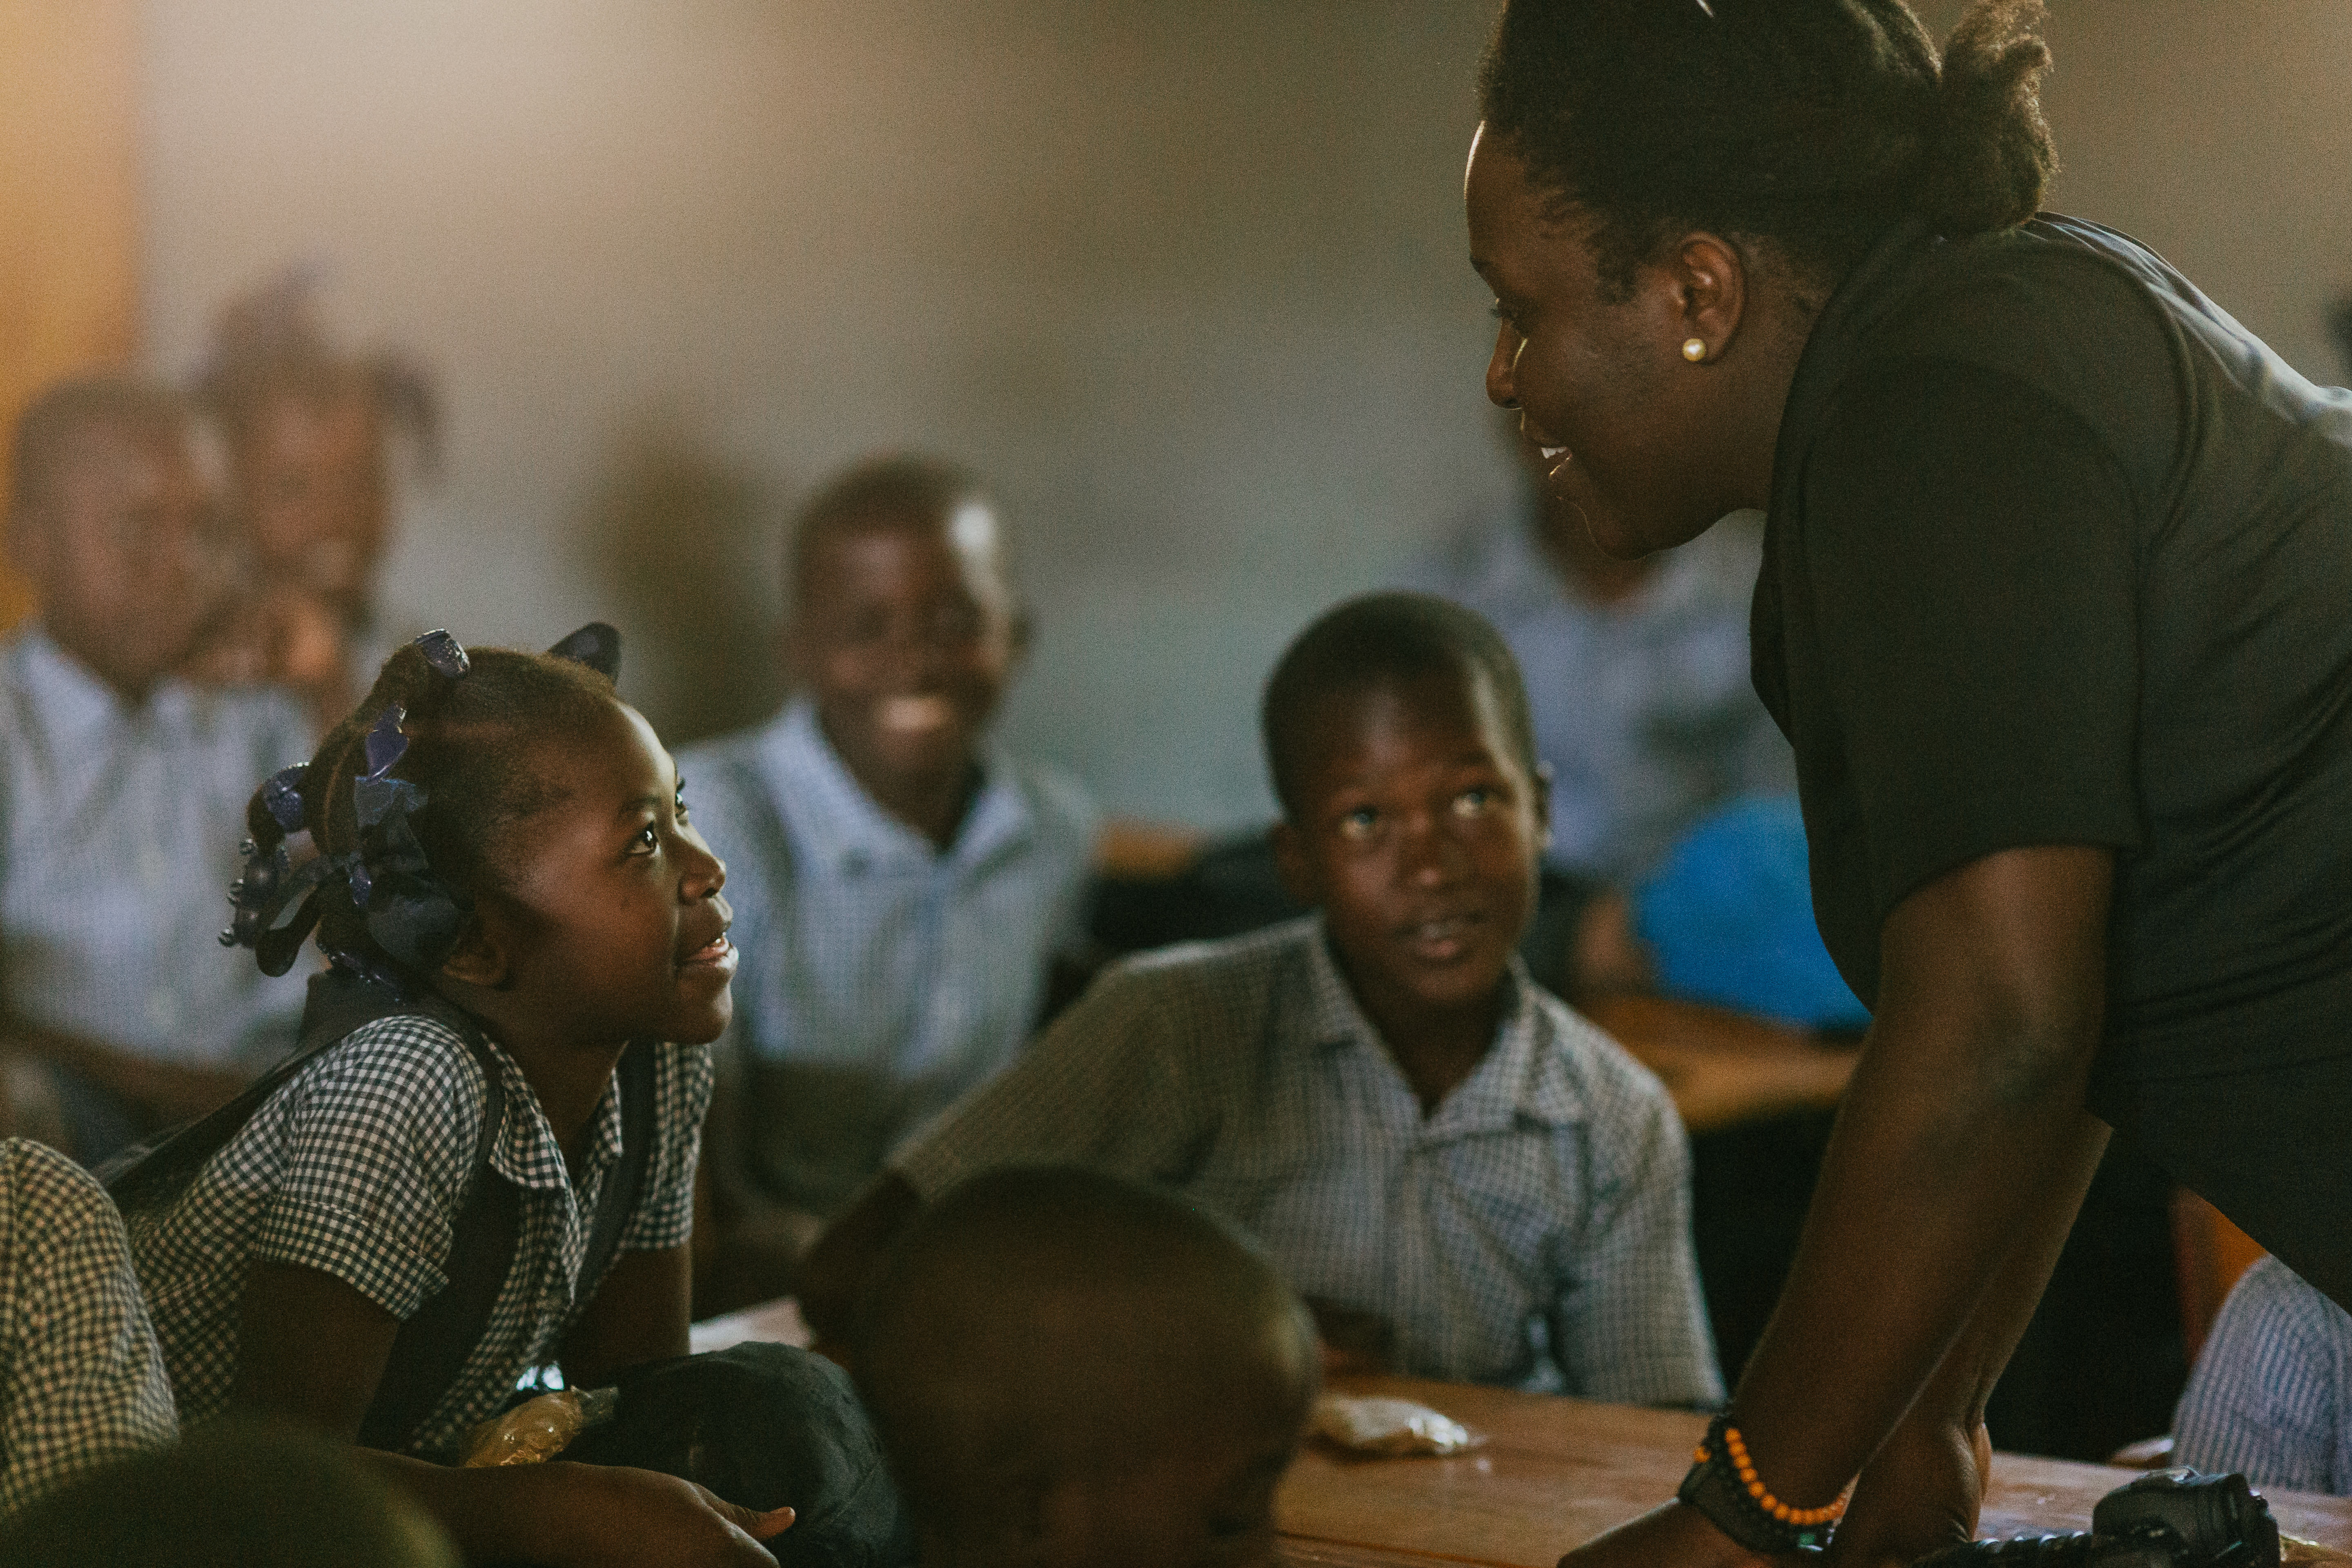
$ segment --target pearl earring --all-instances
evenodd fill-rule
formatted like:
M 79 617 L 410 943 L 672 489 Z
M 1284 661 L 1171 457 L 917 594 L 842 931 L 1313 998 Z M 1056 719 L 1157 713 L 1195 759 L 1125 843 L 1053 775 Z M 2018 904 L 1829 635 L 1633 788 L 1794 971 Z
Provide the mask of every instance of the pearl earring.
M 1699 337 L 1691 337 L 1682 346 L 1682 353 L 1686 361 L 1695 363 L 1701 362 L 1706 359 L 1708 350 L 1706 342 Z

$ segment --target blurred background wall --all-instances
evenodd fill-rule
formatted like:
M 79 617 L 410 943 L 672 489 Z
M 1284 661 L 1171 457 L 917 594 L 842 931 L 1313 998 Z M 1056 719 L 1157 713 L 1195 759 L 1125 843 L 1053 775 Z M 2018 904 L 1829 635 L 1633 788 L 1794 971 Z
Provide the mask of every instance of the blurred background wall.
M 1042 634 L 1006 722 L 1014 743 L 1075 768 L 1114 811 L 1217 826 L 1266 811 L 1251 721 L 1256 682 L 1286 637 L 1328 600 L 1377 581 L 1510 484 L 1478 384 L 1491 331 L 1465 255 L 1457 191 L 1487 0 L 408 0 L 396 7 L 267 0 L 144 0 L 137 48 L 142 352 L 161 370 L 186 372 L 219 300 L 292 260 L 324 268 L 331 317 L 352 338 L 402 343 L 441 372 L 454 437 L 438 484 L 411 489 L 391 598 L 472 638 L 544 642 L 594 615 L 633 634 L 630 688 L 674 739 L 757 716 L 776 695 L 767 651 L 782 515 L 825 469 L 877 446 L 940 447 L 996 475 Z M 2049 108 L 2066 164 L 2056 205 L 2138 233 L 2309 374 L 2341 381 L 2322 317 L 2352 282 L 2352 0 L 2058 0 Z

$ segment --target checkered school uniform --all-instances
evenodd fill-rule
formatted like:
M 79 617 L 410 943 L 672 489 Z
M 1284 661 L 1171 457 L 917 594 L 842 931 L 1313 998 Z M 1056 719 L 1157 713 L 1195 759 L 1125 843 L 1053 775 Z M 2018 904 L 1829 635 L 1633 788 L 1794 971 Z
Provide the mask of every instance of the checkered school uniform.
M 381 1018 L 356 1030 L 276 1092 L 173 1204 L 130 1217 L 131 1243 L 184 1419 L 195 1425 L 226 1406 L 239 1367 L 238 1321 L 247 1268 L 255 1260 L 307 1267 L 335 1276 L 404 1321 L 441 1289 L 455 1220 L 476 1169 L 484 1094 L 481 1067 L 454 1029 L 427 1017 Z M 522 1191 L 516 1255 L 481 1342 L 418 1432 L 413 1453 L 446 1459 L 473 1424 L 494 1413 L 526 1369 L 547 1363 L 596 1282 L 578 1279 L 598 1196 L 620 1157 L 622 1125 L 615 1081 L 593 1114 L 586 1156 L 576 1186 L 536 1097 L 513 1060 L 493 1046 L 506 1108 L 491 1165 Z M 667 1046 L 657 1054 L 653 1143 L 639 1205 L 619 1238 L 622 1250 L 661 1250 L 686 1243 L 690 1232 L 695 1167 L 712 1077 L 707 1047 Z
M 1018 1061 L 917 1138 L 892 1165 L 928 1202 L 975 1172 L 1020 1160 L 1068 1159 L 1173 1187 L 1253 1233 L 1299 1292 L 1377 1315 L 1394 1326 L 1400 1371 L 1430 1377 L 1567 1392 L 1621 1403 L 1710 1406 L 1723 1398 L 1689 1240 L 1687 1152 L 1684 1131 L 1658 1079 L 1512 963 L 1507 1016 L 1479 1067 L 1428 1116 L 1332 963 L 1319 918 L 1310 917 L 1223 942 L 1175 947 L 1115 966 Z
M 95 1467 L 171 1441 L 177 1432 L 173 1394 L 130 1262 L 122 1222 L 96 1180 L 61 1155 L 40 1144 L 13 1138 L 0 1143 L 0 1519 L 14 1514 L 51 1489 Z
M 217 692 L 168 680 L 133 707 L 36 627 L 0 642 L 0 993 L 9 1012 L 32 1024 L 100 1039 L 139 1056 L 174 1062 L 260 1068 L 293 1047 L 307 974 L 264 977 L 247 954 L 224 952 L 215 939 L 229 915 L 223 893 L 238 870 L 247 803 L 264 777 L 311 754 L 307 721 L 286 698 L 261 689 Z

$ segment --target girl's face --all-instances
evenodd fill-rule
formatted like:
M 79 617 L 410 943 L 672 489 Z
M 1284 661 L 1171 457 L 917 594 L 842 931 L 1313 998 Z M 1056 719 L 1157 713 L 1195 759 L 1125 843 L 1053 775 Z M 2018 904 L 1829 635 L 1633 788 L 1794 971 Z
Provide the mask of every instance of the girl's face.
M 1530 184 L 1521 158 L 1482 129 L 1472 149 L 1465 189 L 1474 266 L 1494 292 L 1500 330 L 1486 378 L 1490 400 L 1521 411 L 1523 434 L 1538 450 L 1551 489 L 1584 513 L 1596 542 L 1608 555 L 1629 559 L 1688 541 L 1739 503 L 1724 504 L 1706 457 L 1713 444 L 1706 372 L 1685 358 L 1682 346 L 1693 336 L 1690 290 L 1668 269 L 1643 268 L 1626 299 L 1605 287 L 1582 215 L 1556 213 L 1548 194 Z
M 373 398 L 357 387 L 321 400 L 282 395 L 265 406 L 236 458 L 255 550 L 267 574 L 355 607 L 365 601 L 387 536 L 390 495 L 381 419 Z
M 726 935 L 732 912 L 720 892 L 726 870 L 690 823 L 672 761 L 645 719 L 615 700 L 587 733 L 544 741 L 533 759 L 541 784 L 561 797 L 524 823 L 509 852 L 501 889 L 478 900 L 486 935 L 507 958 L 506 990 L 562 1037 L 582 1045 L 608 1045 L 645 1037 L 681 1044 L 715 1040 L 732 1016 L 730 984 L 738 959 Z

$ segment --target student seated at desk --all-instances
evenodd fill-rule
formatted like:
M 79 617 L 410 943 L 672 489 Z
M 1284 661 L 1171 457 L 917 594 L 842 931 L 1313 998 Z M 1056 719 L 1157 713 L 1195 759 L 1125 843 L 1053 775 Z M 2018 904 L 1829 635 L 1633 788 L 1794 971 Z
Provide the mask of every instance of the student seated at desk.
M 2352 1496 L 2352 1316 L 2273 1257 L 2263 1257 L 2242 1275 L 2213 1323 L 2176 1413 L 2174 1462 L 2211 1473 L 2240 1470 L 2255 1485 Z
M 1558 1390 L 1622 1403 L 1710 1406 L 1722 1397 L 1691 1257 L 1685 1134 L 1661 1084 L 1608 1038 L 1529 980 L 1513 952 L 1534 898 L 1544 798 L 1517 667 L 1507 647 L 1475 615 L 1429 596 L 1384 594 L 1330 611 L 1291 645 L 1267 685 L 1263 715 L 1285 877 L 1318 914 L 1226 942 L 1172 948 L 1115 966 L 1008 1070 L 906 1148 L 810 1258 L 803 1305 L 819 1333 L 836 1334 L 881 1243 L 926 1203 L 974 1172 L 1017 1161 L 1062 1158 L 1167 1184 L 1257 1237 L 1338 1342 L 1366 1330 L 1392 1336 L 1395 1369 L 1418 1375 Z
M 931 458 L 890 456 L 857 465 L 820 489 L 799 516 L 792 545 L 788 651 L 798 694 L 771 722 L 682 752 L 707 837 L 729 860 L 742 965 L 712 1132 L 714 1173 L 746 1233 L 795 1256 L 912 1129 L 1003 1067 L 1034 1028 L 1051 957 L 1076 930 L 1092 842 L 1092 808 L 1072 782 L 1014 759 L 987 739 L 988 727 L 1025 643 L 1026 624 L 1006 574 L 1002 523 L 970 471 Z
M 1070 1165 L 987 1172 L 948 1194 L 910 1226 L 893 1253 L 858 1328 L 855 1370 L 918 1529 L 924 1568 L 1047 1564 L 1061 1568 L 1250 1568 L 1274 1562 L 1273 1492 L 1300 1445 L 1318 1380 L 1313 1324 L 1268 1260 L 1202 1209 L 1141 1184 Z
M 172 674 L 229 603 L 230 552 L 193 456 L 187 412 L 170 392 L 108 377 L 67 383 L 42 395 L 21 418 L 15 437 L 7 552 L 39 592 L 40 619 L 0 644 L 0 1047 L 38 1062 L 60 1108 L 68 1152 L 93 1163 L 156 1127 L 211 1110 L 292 1043 L 301 1002 L 301 978 L 269 979 L 225 955 L 216 942 L 247 800 L 257 779 L 308 753 L 306 723 L 291 702 L 261 689 L 200 689 Z
M 668 1563 L 751 1567 L 772 1560 L 755 1542 L 790 1521 L 721 1504 L 683 1480 L 629 1468 L 559 1463 L 482 1470 L 450 1467 L 473 1425 L 498 1413 L 526 1372 L 554 1363 L 572 1387 L 595 1387 L 626 1367 L 686 1352 L 690 1200 L 711 1071 L 705 1046 L 725 1028 L 733 964 L 722 866 L 691 826 L 673 764 L 646 721 L 615 696 L 616 637 L 591 626 L 544 655 L 462 647 L 444 631 L 403 648 L 309 764 L 269 779 L 248 808 L 252 844 L 234 930 L 262 965 L 283 971 L 314 925 L 333 969 L 314 980 L 304 1042 L 316 1047 L 218 1147 L 148 1194 L 126 1178 L 131 1246 L 184 1419 L 194 1426 L 231 1407 L 291 1416 L 363 1448 L 476 1559 L 584 1568 L 633 1560 L 634 1542 L 665 1540 Z
M 124 1458 L 170 1443 L 178 1433 L 173 1394 L 131 1266 L 122 1220 L 89 1174 L 46 1145 L 15 1138 L 0 1141 L 0 1521 L 12 1519 L 58 1486 Z

